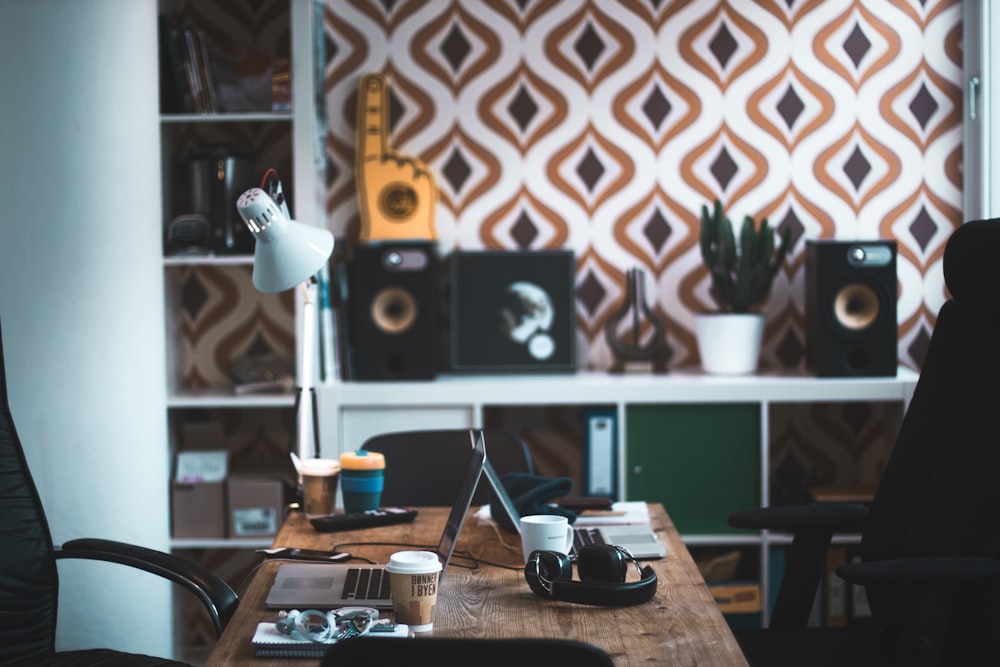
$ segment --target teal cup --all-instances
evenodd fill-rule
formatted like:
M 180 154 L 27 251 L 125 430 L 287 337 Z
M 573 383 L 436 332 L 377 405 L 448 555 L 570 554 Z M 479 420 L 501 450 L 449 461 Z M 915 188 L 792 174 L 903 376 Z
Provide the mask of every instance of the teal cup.
M 340 475 L 340 483 L 345 513 L 354 513 L 377 509 L 380 507 L 382 493 L 384 485 L 384 456 L 380 453 L 361 450 L 354 452 L 345 452 L 340 455 L 341 470 Z

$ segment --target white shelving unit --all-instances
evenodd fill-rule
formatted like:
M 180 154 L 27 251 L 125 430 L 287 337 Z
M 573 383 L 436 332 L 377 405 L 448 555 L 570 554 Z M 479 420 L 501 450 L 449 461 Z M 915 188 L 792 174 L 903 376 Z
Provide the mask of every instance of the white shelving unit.
M 165 212 L 169 211 L 171 162 L 178 153 L 177 138 L 186 132 L 192 131 L 199 136 L 239 134 L 246 128 L 279 129 L 287 138 L 287 149 L 291 156 L 291 173 L 280 173 L 286 192 L 293 201 L 293 217 L 302 222 L 322 224 L 320 190 L 322 158 L 319 154 L 317 110 L 315 106 L 315 25 L 317 3 L 313 0 L 289 0 L 287 17 L 291 37 L 292 85 L 292 110 L 206 113 L 161 113 L 160 120 L 163 147 L 164 199 Z M 252 256 L 245 255 L 165 255 L 163 261 L 166 278 L 165 304 L 168 328 L 166 353 L 168 366 L 167 416 L 171 434 L 171 456 L 178 450 L 177 429 L 174 424 L 179 415 L 193 411 L 220 411 L 292 410 L 295 396 L 289 394 L 256 394 L 238 395 L 230 388 L 224 386 L 192 390 L 181 385 L 178 371 L 179 343 L 172 334 L 177 326 L 177 303 L 182 286 L 177 278 L 192 268 L 220 269 L 228 271 L 244 271 L 249 284 Z M 224 538 L 185 538 L 172 540 L 172 547 L 178 549 L 228 548 L 249 548 L 270 545 L 270 539 Z M 177 8 L 176 0 L 159 0 L 161 12 Z M 294 332 L 296 341 L 300 340 L 298 311 L 289 326 Z

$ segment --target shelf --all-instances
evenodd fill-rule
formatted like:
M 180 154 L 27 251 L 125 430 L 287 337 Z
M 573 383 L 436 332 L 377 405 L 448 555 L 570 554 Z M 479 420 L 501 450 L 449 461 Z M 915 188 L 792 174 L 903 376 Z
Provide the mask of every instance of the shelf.
M 275 112 L 262 111 L 258 112 L 242 112 L 174 114 L 161 114 L 161 123 L 166 124 L 230 123 L 263 122 L 291 122 L 293 118 L 292 112 Z
M 750 535 L 742 536 L 729 534 L 723 535 L 697 534 L 685 534 L 683 537 L 684 544 L 690 547 L 705 546 L 756 546 L 761 544 L 762 538 L 758 535 Z
M 767 534 L 767 541 L 770 546 L 791 546 L 793 538 L 790 533 L 778 533 L 770 530 Z M 841 535 L 834 535 L 831 539 L 831 544 L 842 544 L 846 545 L 855 544 L 859 544 L 861 540 L 860 534 L 852 534 L 848 535 L 845 534 Z
M 805 375 L 758 374 L 749 376 L 711 376 L 694 369 L 680 370 L 658 375 L 620 375 L 598 372 L 580 372 L 572 374 L 550 374 L 472 375 L 441 374 L 435 380 L 393 382 L 371 381 L 325 382 L 319 388 L 341 407 L 389 404 L 417 406 L 448 404 L 533 405 L 591 403 L 659 404 L 663 403 L 778 402 L 844 402 L 874 400 L 908 400 L 918 375 L 909 368 L 900 368 L 896 377 L 850 378 L 821 378 Z
M 294 406 L 295 394 L 252 394 L 238 395 L 229 390 L 219 390 L 207 390 L 203 392 L 187 392 L 169 396 L 167 402 L 168 409 L 199 408 L 281 408 Z
M 164 257 L 164 266 L 169 267 L 202 266 L 252 266 L 253 262 L 253 255 L 217 255 L 213 254 L 197 255 L 196 254 L 184 255 L 179 254 Z

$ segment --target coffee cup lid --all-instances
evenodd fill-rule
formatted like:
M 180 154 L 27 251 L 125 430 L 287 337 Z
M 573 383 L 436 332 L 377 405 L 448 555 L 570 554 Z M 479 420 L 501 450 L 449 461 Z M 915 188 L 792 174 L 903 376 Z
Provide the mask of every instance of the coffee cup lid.
M 331 459 L 311 458 L 313 459 L 303 459 L 300 463 L 300 470 L 301 474 L 308 475 L 325 476 L 334 474 L 339 472 L 341 466 L 337 460 Z
M 384 454 L 377 452 L 370 452 L 366 450 L 359 450 L 352 452 L 345 452 L 340 454 L 340 465 L 344 468 L 354 470 L 381 469 L 385 467 Z
M 408 574 L 416 574 L 438 572 L 442 570 L 442 566 L 437 554 L 429 551 L 414 551 L 410 550 L 397 552 L 391 555 L 385 570 L 391 573 Z

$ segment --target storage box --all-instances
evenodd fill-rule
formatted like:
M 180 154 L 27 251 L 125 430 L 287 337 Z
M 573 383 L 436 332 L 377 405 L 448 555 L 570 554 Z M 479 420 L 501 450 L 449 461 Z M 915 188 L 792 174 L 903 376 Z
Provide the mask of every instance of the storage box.
M 740 584 L 736 583 L 726 584 L 710 585 L 709 588 L 720 609 L 724 614 L 739 613 L 753 613 L 761 611 L 760 585 L 751 583 Z
M 172 533 L 174 538 L 224 538 L 226 533 L 224 504 L 225 500 L 225 480 L 228 469 L 228 453 L 224 450 L 207 450 L 203 451 L 182 451 L 177 454 L 175 474 L 171 487 L 172 521 Z
M 236 538 L 276 535 L 283 519 L 284 491 L 282 482 L 276 478 L 263 476 L 231 475 L 226 483 L 227 489 L 229 536 Z
M 224 538 L 226 534 L 224 506 L 224 481 L 206 482 L 180 482 L 174 481 L 171 486 L 172 512 L 172 533 L 174 538 Z

